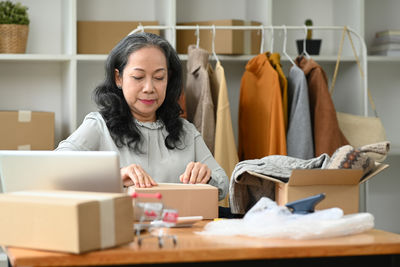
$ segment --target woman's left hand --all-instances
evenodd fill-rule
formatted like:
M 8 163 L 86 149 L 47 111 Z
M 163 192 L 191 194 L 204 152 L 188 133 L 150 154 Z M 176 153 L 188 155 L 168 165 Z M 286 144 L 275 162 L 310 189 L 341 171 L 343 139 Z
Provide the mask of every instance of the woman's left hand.
M 204 164 L 200 162 L 190 162 L 186 167 L 186 168 L 185 172 L 181 175 L 180 176 L 180 180 L 181 182 L 186 184 L 188 183 L 193 184 L 200 183 L 207 184 L 210 179 L 211 175 L 211 171 L 206 164 Z

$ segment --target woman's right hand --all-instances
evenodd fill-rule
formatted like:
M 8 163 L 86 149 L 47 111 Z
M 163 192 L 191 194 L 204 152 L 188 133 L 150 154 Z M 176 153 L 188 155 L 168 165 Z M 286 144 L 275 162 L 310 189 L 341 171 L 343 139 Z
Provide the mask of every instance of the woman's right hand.
M 152 179 L 150 175 L 145 172 L 140 165 L 135 164 L 131 164 L 131 165 L 124 167 L 120 169 L 121 177 L 124 186 L 130 186 L 134 185 L 136 187 L 142 187 L 142 188 L 154 186 L 158 184 Z

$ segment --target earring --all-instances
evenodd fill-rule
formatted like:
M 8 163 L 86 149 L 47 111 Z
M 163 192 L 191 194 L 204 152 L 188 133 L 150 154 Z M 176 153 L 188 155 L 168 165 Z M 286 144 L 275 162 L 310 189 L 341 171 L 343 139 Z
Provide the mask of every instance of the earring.
M 118 89 L 121 90 L 122 90 L 122 87 L 121 86 L 117 86 Z

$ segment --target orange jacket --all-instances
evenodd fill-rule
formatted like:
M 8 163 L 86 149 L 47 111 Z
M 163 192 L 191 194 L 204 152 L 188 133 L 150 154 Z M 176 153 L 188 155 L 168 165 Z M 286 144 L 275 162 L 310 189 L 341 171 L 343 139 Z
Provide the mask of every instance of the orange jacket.
M 278 74 L 270 64 L 266 54 L 261 54 L 251 59 L 247 64 L 241 82 L 239 108 L 239 160 L 258 159 L 270 155 L 278 154 L 281 155 L 286 155 L 286 137 L 283 112 L 282 103 L 282 98 Z

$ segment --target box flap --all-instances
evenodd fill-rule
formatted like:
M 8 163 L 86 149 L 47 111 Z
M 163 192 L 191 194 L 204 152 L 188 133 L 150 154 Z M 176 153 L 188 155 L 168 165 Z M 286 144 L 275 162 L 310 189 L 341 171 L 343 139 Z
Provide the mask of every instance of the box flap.
M 291 186 L 320 185 L 354 185 L 358 184 L 362 176 L 362 170 L 346 169 L 297 169 L 292 171 L 292 173 L 288 183 Z
M 280 179 L 265 175 L 250 171 L 247 171 L 247 173 L 249 173 L 251 175 L 267 180 L 277 183 L 279 183 L 283 184 L 287 183 L 287 180 L 289 179 L 281 178 L 283 180 L 280 180 Z
M 370 179 L 388 167 L 390 166 L 387 164 L 380 163 L 376 163 L 375 166 L 375 167 L 370 173 L 363 177 L 361 179 L 360 183 L 364 183 L 366 181 Z
M 217 188 L 211 185 L 207 184 L 193 184 L 173 183 L 159 183 L 157 184 L 159 185 L 148 188 L 138 188 L 132 187 L 131 191 L 132 190 L 143 191 L 149 192 L 150 191 L 157 191 L 161 189 L 184 190 L 194 190 L 192 189 L 201 190 L 218 190 Z

